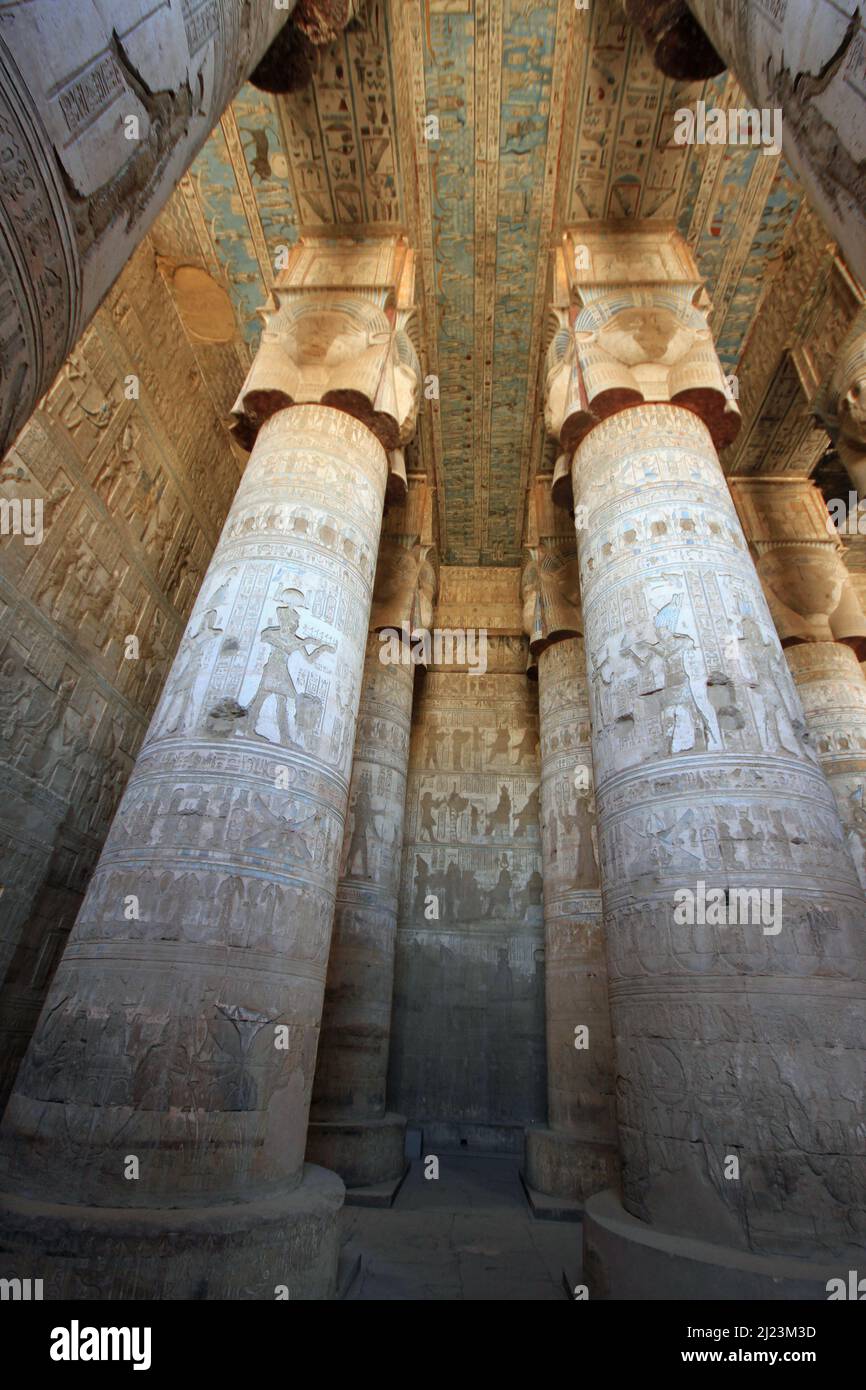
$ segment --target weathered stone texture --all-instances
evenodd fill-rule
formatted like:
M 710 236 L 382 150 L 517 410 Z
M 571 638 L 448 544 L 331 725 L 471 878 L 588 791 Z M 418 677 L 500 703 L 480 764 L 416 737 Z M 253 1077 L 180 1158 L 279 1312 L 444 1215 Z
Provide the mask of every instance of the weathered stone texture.
M 315 1119 L 378 1118 L 384 1115 L 397 906 L 414 674 L 413 665 L 382 664 L 380 638 L 374 632 L 368 640 L 357 729 L 347 821 L 341 857 L 335 917 L 312 1112 Z

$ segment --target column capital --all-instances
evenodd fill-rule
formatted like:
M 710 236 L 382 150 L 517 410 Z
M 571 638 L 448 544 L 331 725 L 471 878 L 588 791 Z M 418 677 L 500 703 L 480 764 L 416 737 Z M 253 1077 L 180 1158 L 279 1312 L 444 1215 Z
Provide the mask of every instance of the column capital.
M 551 494 L 551 477 L 539 474 L 530 486 L 524 552 L 526 557 L 521 576 L 521 591 L 524 631 L 528 637 L 533 658 L 546 646 L 562 638 L 580 636 L 583 630 L 579 588 L 578 566 L 573 521 L 568 513 L 554 504 Z
M 861 490 L 866 489 L 866 305 L 859 310 L 839 347 L 834 367 L 828 379 L 817 393 L 812 405 L 812 413 L 830 436 L 855 485 Z
M 370 622 L 371 629 L 377 631 L 387 628 L 402 629 L 405 624 L 411 629 L 431 627 L 438 588 L 439 562 L 434 529 L 433 490 L 422 475 L 409 475 L 405 501 L 386 510 L 380 542 Z
M 690 11 L 685 0 L 621 0 L 627 19 L 638 27 L 653 57 L 656 67 L 667 76 L 686 81 L 699 81 L 718 74 L 728 65 L 719 55 Z
M 304 237 L 291 251 L 288 263 L 259 313 L 264 326 L 259 348 L 232 412 L 237 422 L 232 430 L 245 448 L 251 448 L 261 424 L 274 412 L 292 405 L 317 403 L 345 411 L 368 426 L 388 451 L 398 451 L 414 434 L 421 384 L 420 364 L 412 337 L 414 326 L 414 254 L 401 236 L 361 240 Z
M 574 448 L 598 422 L 626 407 L 646 403 L 671 403 L 687 408 L 704 420 L 718 449 L 732 442 L 740 425 L 739 410 L 726 383 L 707 322 L 710 303 L 690 249 L 672 223 L 639 223 L 625 230 L 620 223 L 576 223 L 565 230 L 555 256 L 552 314 L 555 331 L 548 351 L 545 399 L 545 425 L 567 451 Z
M 859 652 L 866 643 L 866 618 L 842 558 L 844 548 L 829 518 L 826 502 L 814 481 L 805 478 L 730 478 L 729 485 L 782 646 L 792 643 L 842 642 Z

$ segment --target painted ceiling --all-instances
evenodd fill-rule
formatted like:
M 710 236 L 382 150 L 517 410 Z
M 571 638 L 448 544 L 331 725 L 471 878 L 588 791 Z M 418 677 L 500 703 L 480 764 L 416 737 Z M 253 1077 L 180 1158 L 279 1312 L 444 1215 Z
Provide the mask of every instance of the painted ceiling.
M 321 55 L 315 86 L 289 97 L 271 97 L 245 86 L 183 181 L 179 196 L 203 261 L 227 286 L 250 351 L 261 329 L 256 313 L 273 278 L 279 250 L 307 232 L 338 228 L 405 230 L 419 257 L 418 291 L 424 371 L 439 380 L 439 399 L 424 400 L 413 465 L 428 470 L 437 487 L 442 555 L 446 563 L 512 565 L 520 562 L 527 480 L 553 457 L 543 435 L 540 386 L 550 251 L 564 224 L 587 218 L 674 220 L 694 249 L 714 304 L 711 322 L 726 369 L 735 372 L 748 327 L 782 264 L 783 247 L 800 201 L 798 186 L 782 160 L 752 147 L 674 145 L 674 111 L 703 97 L 710 105 L 747 105 L 728 73 L 703 84 L 679 84 L 657 73 L 638 33 L 626 23 L 616 0 L 591 0 L 586 10 L 569 0 L 368 0 L 362 15 Z

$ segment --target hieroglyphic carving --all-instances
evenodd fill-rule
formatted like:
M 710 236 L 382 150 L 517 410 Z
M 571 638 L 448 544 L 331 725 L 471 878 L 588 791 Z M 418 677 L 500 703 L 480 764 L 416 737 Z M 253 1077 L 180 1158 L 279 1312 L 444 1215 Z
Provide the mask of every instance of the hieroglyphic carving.
M 538 821 L 539 779 L 537 714 L 531 685 L 525 680 L 526 644 L 520 633 L 519 571 L 442 567 L 436 626 L 466 627 L 489 579 L 487 674 L 430 668 L 416 698 L 407 793 L 389 1089 L 392 1104 L 442 1138 L 472 1135 L 471 1142 L 521 1147 L 523 1124 L 544 1114 L 544 1054 L 542 980 L 542 884 Z M 500 641 L 498 660 L 490 651 Z
M 566 635 L 543 646 L 537 657 L 541 756 L 541 840 L 544 886 L 545 980 L 548 1093 L 548 1129 L 526 1131 L 527 1179 L 531 1186 L 548 1193 L 581 1199 L 610 1184 L 616 1169 L 615 1129 L 613 1112 L 614 1076 L 603 931 L 588 697 L 582 637 Z
M 383 448 L 363 425 L 334 409 L 313 405 L 279 412 L 263 426 L 55 982 L 51 1034 L 36 1035 L 9 1108 L 13 1129 L 51 1096 L 57 1117 L 76 1086 L 87 1088 L 97 1058 L 114 1073 L 117 1103 L 125 1107 L 124 1145 L 147 1144 L 151 1155 L 134 1194 L 126 1189 L 111 1141 L 113 1112 L 102 1106 L 94 1135 L 70 1134 L 58 1147 L 78 1200 L 146 1205 L 168 1191 L 183 1197 L 234 1190 L 242 1180 L 267 1191 L 299 1173 L 306 1126 L 289 1122 L 308 1101 L 346 799 L 365 632 L 387 465 Z M 150 964 L 135 987 L 144 1033 L 139 1033 L 119 990 L 103 1018 L 105 985 L 133 944 Z M 77 1019 L 83 1065 L 60 1076 L 54 1063 L 64 1053 L 64 1021 Z M 176 1012 L 166 1005 L 167 976 L 183 962 L 179 986 L 192 1002 Z M 50 1180 L 60 1153 L 30 1153 L 31 1168 Z M 286 1050 L 275 1050 L 272 1026 L 285 1018 L 290 1036 Z M 306 535 L 291 527 L 291 509 L 304 509 L 310 524 Z M 137 897 L 141 916 L 126 921 L 123 910 L 129 893 Z M 194 1081 L 196 1099 L 191 1113 L 180 1099 Z M 255 976 L 242 967 L 248 951 L 257 963 Z M 252 1146 L 246 1157 L 237 1147 L 242 1134 Z M 73 1162 L 90 1151 L 90 1165 Z
M 337 223 L 358 228 L 399 224 L 401 196 L 393 70 L 387 7 L 383 0 L 367 0 L 356 22 L 334 42 L 317 53 L 316 83 L 280 98 L 280 110 L 301 224 L 310 230 Z
M 379 635 L 373 631 L 368 640 L 355 741 L 350 792 L 341 859 L 307 1147 L 308 1161 L 325 1163 L 329 1159 L 350 1187 L 398 1178 L 404 1169 L 404 1121 L 394 1122 L 394 1142 L 383 1154 L 377 1122 L 385 1119 L 386 1083 L 390 1037 L 397 907 L 414 675 L 412 664 L 381 663 Z M 342 1147 L 336 1155 L 331 1148 L 335 1128 L 341 1128 Z
M 435 595 L 435 574 L 432 564 L 432 500 L 424 479 L 413 476 L 405 504 L 387 509 L 379 555 L 355 739 L 349 802 L 342 852 L 307 1146 L 308 1159 L 336 1169 L 350 1186 L 375 1184 L 400 1177 L 404 1167 L 404 1118 L 385 1113 L 404 808 L 415 673 L 408 638 L 414 627 L 427 625 Z M 379 638 L 398 632 L 399 659 Z
M 613 1065 L 602 919 L 588 699 L 574 527 L 570 513 L 552 502 L 550 475 L 540 475 L 531 488 L 527 507 L 526 562 L 521 581 L 524 627 L 531 649 L 529 674 L 537 674 L 541 757 L 540 826 L 544 887 L 545 980 L 548 1096 L 548 1125 L 526 1130 L 526 1179 L 533 1190 L 580 1200 L 611 1183 L 617 1169 L 613 1117 Z
M 842 544 L 829 523 L 827 507 L 816 485 L 808 480 L 732 479 L 730 489 L 756 560 L 756 568 L 801 699 L 812 745 L 834 795 L 850 852 L 862 884 L 866 887 L 866 815 L 862 805 L 866 787 L 866 682 L 858 660 L 866 651 L 866 615 L 842 558 Z
M 307 1118 L 349 785 L 349 774 L 388 462 L 383 441 L 351 413 L 320 402 L 290 406 L 291 372 L 265 345 L 257 373 L 255 406 L 243 391 L 239 407 L 254 448 L 53 986 L 54 993 L 22 1067 L 3 1130 L 11 1181 L 51 1195 L 62 1172 L 66 1199 L 88 1207 L 191 1205 L 306 1192 L 296 1219 L 315 1208 L 316 1169 L 303 1170 Z M 410 312 L 400 286 L 405 260 L 388 247 L 357 250 L 362 294 L 340 290 L 349 325 L 373 309 L 384 319 L 390 344 Z M 341 386 L 353 411 L 370 408 L 365 335 L 326 341 L 321 326 L 314 340 L 322 362 L 339 360 Z M 385 388 L 372 421 L 386 441 L 409 426 L 402 392 Z M 137 1184 L 125 1182 L 120 1146 L 147 1154 Z M 302 246 L 286 277 L 317 283 L 308 245 Z M 259 1274 L 270 1287 L 286 1256 L 275 1250 Z M 324 280 L 346 258 L 323 249 Z M 37 1112 L 45 1144 L 24 1142 Z M 310 351 L 296 355 L 296 375 L 316 357 Z M 363 267 L 373 263 L 380 278 L 370 286 Z M 102 1078 L 111 1075 L 110 1101 L 103 1096 Z M 308 401 L 315 394 L 308 374 L 302 391 Z M 354 379 L 347 359 L 352 349 L 358 358 Z M 94 1257 L 80 1246 L 77 1265 Z M 181 1261 L 173 1277 L 191 1278 Z
M 188 7 L 179 0 L 149 8 L 134 0 L 114 6 L 110 21 L 91 5 L 84 20 L 59 11 L 49 0 L 5 7 L 0 28 L 0 119 L 5 143 L 3 213 L 0 224 L 2 400 L 0 404 L 0 454 L 6 450 L 44 392 L 181 173 L 206 138 L 239 83 L 288 18 L 288 9 L 229 0 L 217 11 L 203 5 L 188 24 Z
M 862 953 L 863 900 L 830 790 L 807 740 L 803 714 L 706 427 L 694 414 L 671 405 L 640 405 L 599 423 L 580 443 L 572 467 L 575 501 L 587 508 L 587 527 L 577 532 L 593 724 L 593 749 L 612 1012 L 621 1084 L 617 1099 L 628 1209 L 670 1229 L 757 1251 L 814 1254 L 817 1241 L 828 1251 L 853 1250 L 850 1210 L 863 1204 L 857 1124 L 849 1093 L 847 1049 L 859 1046 L 840 1008 L 835 982 Z M 784 922 L 777 934 L 764 934 L 760 925 L 681 925 L 674 914 L 674 889 L 699 881 L 726 888 L 770 884 L 783 892 Z M 794 1108 L 785 1105 L 774 1079 L 789 1052 L 788 1029 L 772 982 L 781 977 L 797 992 L 797 1017 L 816 1040 L 787 1075 L 799 1098 Z M 721 1160 L 729 1152 L 743 1153 L 744 1177 L 736 1192 L 722 1177 Z M 737 1081 L 721 1094 L 712 1079 L 737 1071 Z M 819 1147 L 806 1113 L 824 1115 Z
M 3 974 L 21 938 L 30 943 L 0 995 L 0 1027 L 7 1066 L 3 1084 L 10 1082 L 26 1042 L 26 1025 L 37 1017 L 51 972 L 39 939 L 54 902 L 80 895 L 106 834 L 232 495 L 236 477 L 227 441 L 199 377 L 146 240 L 60 373 L 57 382 L 4 461 L 0 489 L 5 497 L 39 498 L 44 506 L 44 539 L 32 547 L 13 534 L 3 538 L 0 577 L 4 604 L 0 620 L 0 704 L 4 712 L 1 832 L 4 840 L 0 910 Z M 131 372 L 138 384 L 138 399 L 128 398 L 124 388 Z M 138 640 L 138 657 L 127 660 L 126 637 Z M 28 979 L 29 963 L 41 961 L 37 980 Z
M 866 681 L 855 651 L 841 642 L 808 642 L 789 647 L 785 654 L 797 686 L 818 759 L 834 794 L 849 850 L 862 885 L 866 888 Z

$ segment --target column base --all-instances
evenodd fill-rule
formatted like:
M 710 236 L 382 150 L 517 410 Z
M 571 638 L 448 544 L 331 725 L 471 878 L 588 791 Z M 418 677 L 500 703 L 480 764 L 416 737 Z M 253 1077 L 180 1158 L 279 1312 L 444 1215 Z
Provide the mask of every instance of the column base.
M 525 1130 L 524 1167 L 521 1175 L 532 1210 L 536 1217 L 559 1220 L 580 1220 L 586 1199 L 616 1181 L 618 1172 L 618 1155 L 615 1145 L 583 1139 L 565 1132 L 542 1127 L 533 1127 Z
M 564 1221 L 580 1222 L 583 1216 L 584 1202 L 567 1196 L 550 1196 L 530 1186 L 524 1171 L 520 1170 L 519 1174 L 521 1185 L 532 1215 L 537 1220 Z
M 593 1300 L 691 1301 L 716 1300 L 784 1301 L 791 1300 L 827 1301 L 827 1280 L 840 1277 L 847 1281 L 849 1260 L 843 1259 L 836 1268 L 783 1256 L 760 1256 L 665 1232 L 638 1220 L 626 1211 L 615 1192 L 606 1190 L 586 1200 L 583 1222 L 583 1279 Z
M 405 1145 L 406 1117 L 388 1111 L 382 1118 L 326 1121 L 311 1121 L 308 1126 L 306 1155 L 307 1161 L 319 1164 L 339 1174 L 350 1193 L 358 1189 L 368 1189 L 402 1182 L 406 1170 Z M 397 1191 L 395 1187 L 391 1199 L 383 1203 L 369 1203 L 376 1205 L 389 1205 Z
M 329 1300 L 336 1292 L 343 1182 L 336 1174 L 305 1163 L 301 1184 L 290 1192 L 254 1202 L 195 1208 L 100 1208 L 44 1203 L 5 1193 L 0 1200 L 0 1277 L 42 1279 L 45 1300 L 276 1300 Z

